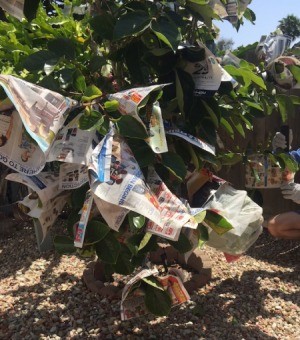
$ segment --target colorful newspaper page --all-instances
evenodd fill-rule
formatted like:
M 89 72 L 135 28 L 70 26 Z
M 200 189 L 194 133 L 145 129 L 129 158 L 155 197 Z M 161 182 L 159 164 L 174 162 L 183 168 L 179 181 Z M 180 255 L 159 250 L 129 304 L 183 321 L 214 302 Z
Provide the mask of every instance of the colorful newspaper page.
M 91 192 L 91 190 L 88 190 L 86 194 L 85 200 L 82 208 L 81 215 L 78 226 L 76 232 L 74 243 L 74 247 L 82 248 L 84 240 L 86 228 L 89 218 L 93 202 L 93 196 Z
M 59 172 L 59 189 L 65 190 L 70 189 L 75 189 L 80 187 L 87 182 L 88 182 L 88 169 L 86 165 L 75 164 L 69 163 L 64 163 L 60 165 Z

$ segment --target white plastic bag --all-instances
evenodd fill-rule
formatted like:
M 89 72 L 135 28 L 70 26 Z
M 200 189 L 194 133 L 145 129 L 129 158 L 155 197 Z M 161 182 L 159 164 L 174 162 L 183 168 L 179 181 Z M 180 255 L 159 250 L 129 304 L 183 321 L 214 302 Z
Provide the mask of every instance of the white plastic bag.
M 209 239 L 206 244 L 209 246 L 230 254 L 243 254 L 257 239 L 262 231 L 263 216 L 262 215 L 262 208 L 253 201 L 251 199 L 244 190 L 237 190 L 225 183 L 216 191 L 211 200 L 207 202 L 204 208 L 207 209 L 215 209 L 231 223 L 234 229 L 232 229 L 222 235 L 219 235 L 209 227 Z

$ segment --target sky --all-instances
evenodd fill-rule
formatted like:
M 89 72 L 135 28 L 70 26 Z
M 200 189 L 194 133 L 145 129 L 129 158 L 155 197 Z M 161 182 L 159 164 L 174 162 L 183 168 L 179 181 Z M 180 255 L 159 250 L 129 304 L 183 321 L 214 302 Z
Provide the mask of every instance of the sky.
M 252 0 L 251 4 L 248 6 L 256 15 L 255 25 L 251 24 L 248 20 L 244 20 L 244 25 L 241 26 L 237 33 L 236 30 L 228 21 L 214 21 L 215 25 L 220 28 L 220 38 L 231 38 L 234 42 L 233 48 L 236 48 L 242 45 L 246 46 L 260 40 L 262 35 L 267 35 L 276 29 L 280 20 L 290 14 L 297 16 L 300 20 L 300 0 Z M 292 44 L 299 41 L 297 38 Z

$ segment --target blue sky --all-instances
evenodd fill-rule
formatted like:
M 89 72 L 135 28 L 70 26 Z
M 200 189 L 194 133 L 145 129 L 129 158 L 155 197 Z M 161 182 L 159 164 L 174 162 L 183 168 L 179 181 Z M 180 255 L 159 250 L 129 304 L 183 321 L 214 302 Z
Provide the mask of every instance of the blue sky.
M 220 28 L 220 38 L 230 38 L 235 42 L 234 47 L 235 48 L 242 45 L 246 46 L 247 45 L 259 41 L 262 35 L 266 35 L 275 30 L 280 19 L 287 16 L 288 14 L 292 14 L 300 18 L 300 0 L 252 0 L 251 4 L 248 6 L 256 15 L 256 22 L 253 26 L 247 19 L 243 26 L 242 25 L 237 33 L 236 30 L 228 21 L 220 22 L 222 21 L 215 21 L 215 25 Z M 298 38 L 295 42 L 299 41 Z

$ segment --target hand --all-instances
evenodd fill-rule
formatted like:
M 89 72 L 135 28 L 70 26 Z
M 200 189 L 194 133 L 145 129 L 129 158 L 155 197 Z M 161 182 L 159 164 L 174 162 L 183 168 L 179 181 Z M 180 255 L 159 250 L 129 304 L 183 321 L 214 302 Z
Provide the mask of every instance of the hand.
M 293 182 L 291 183 L 282 185 L 281 188 L 283 196 L 286 199 L 290 199 L 294 201 L 295 203 L 300 204 L 300 184 L 298 184 Z
M 273 138 L 272 143 L 273 152 L 274 150 L 275 152 L 277 148 L 285 149 L 287 146 L 287 142 L 285 136 L 280 132 L 276 132 L 276 133 Z M 293 134 L 291 128 L 289 131 L 289 150 L 291 149 L 291 145 L 293 137 Z

